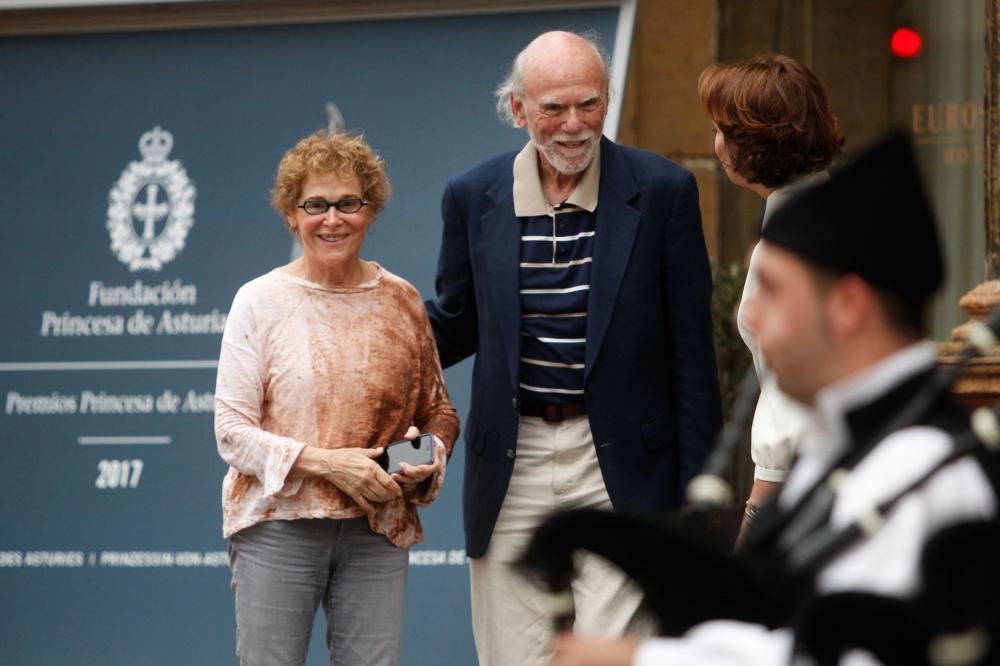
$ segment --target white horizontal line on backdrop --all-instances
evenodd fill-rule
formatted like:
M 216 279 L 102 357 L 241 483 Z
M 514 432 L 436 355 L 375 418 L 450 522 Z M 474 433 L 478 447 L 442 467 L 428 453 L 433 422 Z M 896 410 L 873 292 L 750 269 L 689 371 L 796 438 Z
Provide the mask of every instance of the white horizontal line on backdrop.
M 135 370 L 158 369 L 216 369 L 218 365 L 218 360 L 178 360 L 174 361 L 164 360 L 132 361 L 78 361 L 56 362 L 18 362 L 0 363 L 0 372 L 60 371 L 99 370 Z
M 172 443 L 172 438 L 168 436 L 81 436 L 77 438 L 78 444 L 83 445 L 168 445 Z

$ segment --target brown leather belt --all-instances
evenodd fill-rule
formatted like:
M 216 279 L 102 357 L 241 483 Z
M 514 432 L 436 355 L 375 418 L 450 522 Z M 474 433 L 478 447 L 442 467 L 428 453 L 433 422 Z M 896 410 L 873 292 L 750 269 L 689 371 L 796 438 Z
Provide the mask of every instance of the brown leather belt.
M 570 418 L 581 416 L 586 414 L 586 406 L 582 403 L 578 404 L 546 404 L 542 405 L 534 404 L 521 404 L 519 410 L 522 415 L 540 417 L 547 422 L 557 423 Z

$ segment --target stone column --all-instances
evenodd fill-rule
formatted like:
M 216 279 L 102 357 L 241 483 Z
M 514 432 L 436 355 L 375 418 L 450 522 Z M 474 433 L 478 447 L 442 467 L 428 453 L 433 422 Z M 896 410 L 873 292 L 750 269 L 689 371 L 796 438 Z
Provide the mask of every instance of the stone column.
M 960 299 L 959 306 L 970 316 L 970 321 L 955 328 L 952 333 L 952 341 L 939 344 L 939 359 L 944 366 L 955 362 L 971 323 L 976 320 L 986 320 L 1000 301 L 1000 33 L 998 29 L 999 0 L 987 0 L 985 4 L 985 59 L 984 139 L 985 215 L 986 251 L 984 263 L 984 281 Z M 984 356 L 973 360 L 968 369 L 956 383 L 954 391 L 969 404 L 975 406 L 991 404 L 1000 398 L 1000 345 Z

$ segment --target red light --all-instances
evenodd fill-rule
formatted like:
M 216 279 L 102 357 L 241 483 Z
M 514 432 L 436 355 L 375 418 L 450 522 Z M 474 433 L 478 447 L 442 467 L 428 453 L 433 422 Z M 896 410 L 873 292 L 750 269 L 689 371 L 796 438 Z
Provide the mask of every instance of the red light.
M 923 40 L 920 34 L 912 28 L 904 27 L 900 27 L 895 30 L 892 35 L 890 41 L 890 48 L 893 55 L 900 58 L 912 58 L 919 54 L 922 49 L 922 44 Z

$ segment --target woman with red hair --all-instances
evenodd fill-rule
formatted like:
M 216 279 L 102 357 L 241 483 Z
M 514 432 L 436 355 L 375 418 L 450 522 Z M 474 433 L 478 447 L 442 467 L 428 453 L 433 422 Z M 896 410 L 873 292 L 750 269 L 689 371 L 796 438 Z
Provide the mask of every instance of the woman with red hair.
M 799 182 L 826 177 L 828 166 L 840 155 L 844 139 L 822 84 L 811 70 L 795 58 L 773 54 L 750 61 L 712 66 L 702 72 L 698 81 L 698 93 L 704 109 L 712 122 L 715 152 L 730 182 L 758 194 L 765 202 L 763 224 Z M 740 539 L 762 505 L 784 481 L 796 446 L 803 433 L 807 418 L 804 410 L 782 393 L 767 372 L 755 338 L 744 322 L 744 305 L 755 289 L 755 258 L 758 251 L 754 247 L 737 319 L 740 334 L 750 350 L 761 387 L 751 432 L 751 454 L 755 464 L 754 483 L 745 507 Z

